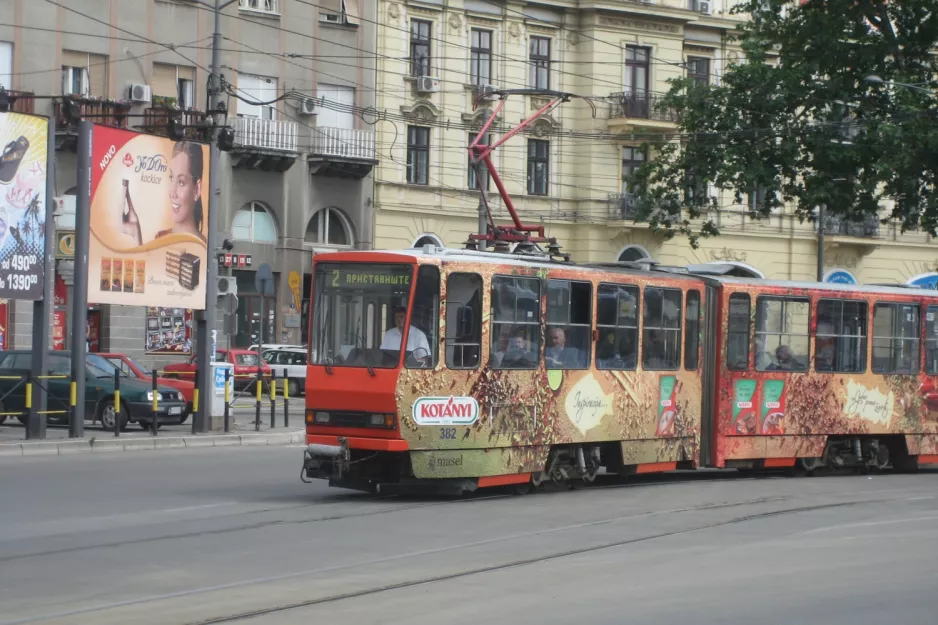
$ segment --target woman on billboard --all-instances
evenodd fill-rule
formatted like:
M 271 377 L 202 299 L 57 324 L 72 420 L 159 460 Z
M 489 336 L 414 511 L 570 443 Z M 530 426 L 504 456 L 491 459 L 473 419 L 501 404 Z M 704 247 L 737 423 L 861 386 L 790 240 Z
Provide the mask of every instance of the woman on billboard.
M 155 239 L 171 234 L 193 234 L 205 243 L 207 238 L 201 233 L 204 216 L 202 192 L 203 152 L 200 144 L 184 141 L 174 144 L 170 166 L 170 186 L 169 197 L 171 202 L 173 227 L 157 232 Z M 129 189 L 125 180 L 124 199 L 125 205 L 122 214 L 122 232 L 134 238 L 138 246 L 143 244 L 139 220 L 129 194 Z

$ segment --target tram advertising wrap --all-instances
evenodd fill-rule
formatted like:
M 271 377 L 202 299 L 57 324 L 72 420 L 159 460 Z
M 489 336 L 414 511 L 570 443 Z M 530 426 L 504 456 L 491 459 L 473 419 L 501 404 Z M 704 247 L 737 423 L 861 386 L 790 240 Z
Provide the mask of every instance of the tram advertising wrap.
M 0 162 L 0 184 L 3 188 L 0 198 L 0 299 L 39 300 L 43 298 L 44 266 L 47 145 L 48 141 L 48 122 L 46 118 L 16 113 L 0 113 L 0 145 L 4 146 Z
M 208 187 L 210 160 L 210 146 L 188 141 L 179 141 L 95 125 L 93 131 L 89 265 L 89 302 L 96 303 L 203 310 L 205 306 L 205 285 L 207 274 Z

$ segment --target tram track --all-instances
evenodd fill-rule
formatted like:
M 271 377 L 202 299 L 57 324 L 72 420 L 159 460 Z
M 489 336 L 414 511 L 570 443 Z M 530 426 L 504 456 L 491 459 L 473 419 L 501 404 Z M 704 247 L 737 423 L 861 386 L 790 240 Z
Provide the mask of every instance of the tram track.
M 102 614 L 114 610 L 196 597 L 316 575 L 335 573 L 459 551 L 529 538 L 534 538 L 661 515 L 682 514 L 786 502 L 791 496 L 778 496 L 650 511 L 508 535 L 461 544 L 397 554 L 375 559 L 263 577 L 145 597 L 62 612 L 0 622 L 0 625 L 23 625 L 92 614 Z M 569 549 L 443 574 L 402 581 L 263 608 L 205 619 L 186 621 L 187 625 L 207 625 L 233 622 L 308 607 L 503 570 L 609 549 L 785 515 L 914 499 L 907 496 L 862 499 L 791 507 L 751 514 L 736 515 L 728 519 L 695 525 L 689 527 Z M 833 493 L 813 493 L 814 497 L 825 498 Z

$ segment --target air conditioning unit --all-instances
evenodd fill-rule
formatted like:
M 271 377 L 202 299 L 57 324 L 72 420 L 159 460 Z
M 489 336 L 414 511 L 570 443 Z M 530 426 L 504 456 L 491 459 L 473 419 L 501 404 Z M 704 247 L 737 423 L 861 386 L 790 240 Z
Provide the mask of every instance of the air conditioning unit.
M 712 4 L 710 0 L 697 0 L 697 8 L 698 12 L 708 15 L 712 13 Z
M 318 114 L 317 106 L 315 100 L 311 98 L 307 99 L 305 98 L 300 100 L 297 106 L 299 113 L 306 116 L 310 116 Z
M 217 279 L 217 295 L 220 297 L 230 295 L 237 295 L 237 286 L 235 277 L 223 276 L 219 276 Z
M 130 84 L 128 91 L 128 99 L 134 102 L 150 103 L 152 98 L 151 87 L 145 84 Z
M 419 93 L 434 93 L 439 91 L 439 79 L 435 77 L 425 76 L 416 77 L 416 88 Z

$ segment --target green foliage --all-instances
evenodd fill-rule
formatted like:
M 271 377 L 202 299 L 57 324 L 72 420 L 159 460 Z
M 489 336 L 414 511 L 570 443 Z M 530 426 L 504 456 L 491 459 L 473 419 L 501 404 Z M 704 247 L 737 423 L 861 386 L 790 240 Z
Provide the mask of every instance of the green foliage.
M 775 207 L 791 203 L 799 220 L 813 219 L 817 205 L 826 204 L 828 213 L 856 221 L 876 214 L 883 200 L 895 200 L 892 217 L 906 228 L 918 226 L 935 236 L 938 219 L 936 180 L 938 173 L 938 57 L 938 4 L 933 0 L 872 1 L 868 0 L 809 0 L 803 4 L 773 0 L 751 0 L 733 11 L 749 15 L 749 21 L 741 25 L 728 43 L 742 47 L 743 59 L 727 65 L 719 84 L 696 85 L 688 78 L 673 80 L 662 105 L 678 112 L 678 136 L 645 147 L 653 158 L 637 172 L 633 183 L 644 190 L 639 201 L 639 215 L 668 236 L 685 233 L 696 248 L 700 237 L 720 234 L 707 212 L 717 204 L 705 194 L 686 193 L 693 179 L 703 180 L 734 195 L 736 203 L 749 204 L 748 193 L 757 191 L 751 217 L 767 217 Z M 873 75 L 888 81 L 918 84 L 925 90 L 871 83 L 865 78 Z

